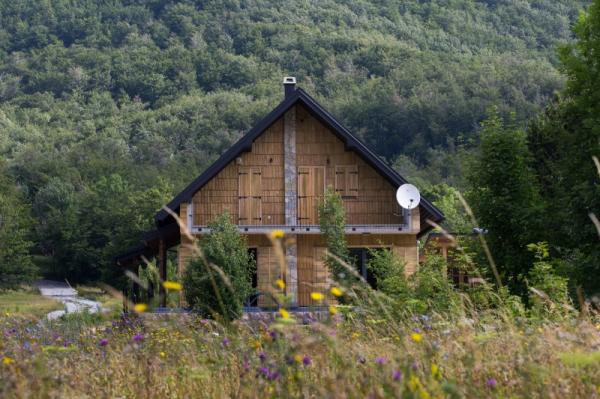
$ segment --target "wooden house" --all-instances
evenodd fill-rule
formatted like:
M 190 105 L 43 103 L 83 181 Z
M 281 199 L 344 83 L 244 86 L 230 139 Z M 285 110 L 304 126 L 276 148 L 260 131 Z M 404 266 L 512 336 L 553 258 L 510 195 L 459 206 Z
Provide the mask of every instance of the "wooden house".
M 424 198 L 419 207 L 410 212 L 401 209 L 395 201 L 395 191 L 407 181 L 372 152 L 301 88 L 296 88 L 295 78 L 284 78 L 284 100 L 166 206 L 180 217 L 188 230 L 195 235 L 207 234 L 209 220 L 227 211 L 238 226 L 240 233 L 246 236 L 249 248 L 256 254 L 257 270 L 256 282 L 258 291 L 264 290 L 281 277 L 285 279 L 287 292 L 298 306 L 312 305 L 310 293 L 327 283 L 328 275 L 323 259 L 326 243 L 319 226 L 317 211 L 318 200 L 329 186 L 342 195 L 346 214 L 346 239 L 362 273 L 366 273 L 367 249 L 375 247 L 389 248 L 406 260 L 406 273 L 412 273 L 418 265 L 417 239 L 430 229 L 427 219 L 440 223 L 444 216 Z M 162 209 L 155 217 L 157 229 L 144 237 L 142 245 L 119 257 L 116 262 L 126 267 L 134 264 L 143 256 L 157 256 L 161 272 L 165 277 L 166 251 L 170 247 L 187 243 L 172 215 Z M 266 235 L 274 230 L 281 230 L 295 238 L 295 244 L 286 249 L 287 270 L 284 277 L 277 274 L 273 250 Z M 184 245 L 179 245 L 177 251 L 180 271 L 185 268 L 191 251 Z

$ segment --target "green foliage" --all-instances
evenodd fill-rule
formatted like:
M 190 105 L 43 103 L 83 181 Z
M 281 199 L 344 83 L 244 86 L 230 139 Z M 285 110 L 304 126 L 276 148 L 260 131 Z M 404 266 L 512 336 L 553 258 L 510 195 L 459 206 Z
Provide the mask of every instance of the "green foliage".
M 347 264 L 349 263 L 350 255 L 347 246 L 345 235 L 345 213 L 342 199 L 340 194 L 335 192 L 331 187 L 327 187 L 325 194 L 318 204 L 318 213 L 321 232 L 325 235 L 327 243 L 328 252 Z M 331 256 L 327 256 L 325 261 L 335 281 L 345 285 L 354 280 L 354 278 L 340 261 Z
M 528 249 L 535 254 L 536 261 L 534 262 L 533 267 L 529 272 L 528 277 L 529 287 L 534 289 L 530 296 L 531 309 L 534 314 L 545 317 L 564 315 L 564 310 L 563 306 L 569 304 L 568 279 L 557 274 L 555 263 L 550 258 L 548 242 L 540 242 L 536 244 L 529 244 Z
M 548 211 L 544 220 L 544 225 L 549 234 L 546 239 L 554 251 L 569 264 L 570 275 L 577 284 L 581 284 L 590 295 L 600 291 L 600 280 L 589 277 L 600 274 L 600 247 L 596 230 L 589 217 L 589 213 L 600 214 L 600 178 L 591 157 L 600 155 L 600 73 L 597 66 L 600 61 L 600 1 L 593 1 L 587 12 L 580 15 L 574 29 L 576 42 L 563 47 L 560 52 L 561 68 L 567 76 L 567 86 L 561 97 L 533 122 L 528 130 L 529 147 L 534 155 L 536 172 L 541 183 L 541 192 L 548 205 Z
M 367 267 L 376 277 L 378 290 L 394 302 L 393 308 L 401 312 L 409 311 L 422 314 L 434 311 L 441 312 L 448 312 L 455 311 L 460 301 L 459 294 L 448 277 L 446 261 L 440 256 L 431 254 L 426 259 L 419 267 L 416 272 L 407 277 L 405 274 L 404 261 L 397 257 L 390 249 L 376 249 L 369 251 L 372 257 Z
M 188 304 L 203 316 L 218 317 L 225 320 L 233 320 L 239 318 L 242 313 L 244 300 L 253 293 L 252 282 L 252 274 L 256 267 L 254 258 L 248 252 L 245 239 L 231 222 L 229 214 L 223 214 L 210 223 L 211 232 L 202 238 L 200 245 L 202 256 L 195 258 L 187 266 L 184 273 L 183 280 L 185 297 Z
M 7 174 L 4 164 L 0 161 L 0 290 L 10 288 L 18 288 L 21 284 L 30 282 L 37 276 L 37 269 L 34 265 L 30 254 L 30 250 L 33 244 L 30 240 L 33 221 L 31 217 L 29 207 L 24 203 L 22 195 Z
M 454 287 L 448 277 L 446 261 L 440 256 L 431 255 L 421 264 L 416 272 L 410 276 L 409 283 L 412 288 L 408 305 L 412 306 L 415 312 L 423 313 L 432 311 L 445 312 L 456 310 L 458 304 L 460 303 L 458 291 Z
M 532 258 L 526 246 L 543 234 L 540 222 L 544 207 L 539 195 L 537 181 L 531 166 L 531 155 L 527 146 L 525 132 L 503 122 L 495 110 L 487 121 L 482 124 L 480 150 L 470 161 L 467 177 L 470 186 L 466 196 L 481 226 L 490 232 L 485 237 L 490 246 L 491 252 L 497 264 L 502 281 L 508 284 L 515 293 L 524 295 L 526 290 L 521 277 L 526 274 L 531 266 Z
M 381 249 L 373 249 L 369 250 L 371 258 L 367 265 L 368 271 L 375 276 L 378 290 L 396 300 L 401 301 L 407 301 L 410 299 L 411 291 L 405 276 L 404 261 L 395 256 L 393 252 L 386 248 Z
M 33 210 L 35 253 L 47 272 L 82 280 L 101 278 L 115 284 L 115 277 L 104 272 L 117 245 L 109 243 L 107 226 L 121 217 L 132 229 L 117 233 L 123 245 L 135 242 L 155 209 L 211 163 L 281 99 L 281 76 L 290 74 L 375 151 L 425 182 L 447 182 L 461 188 L 462 157 L 469 149 L 488 107 L 495 103 L 503 117 L 516 110 L 516 123 L 523 124 L 565 84 L 556 67 L 555 44 L 571 41 L 570 26 L 586 1 L 559 0 L 485 1 L 459 0 L 322 1 L 305 3 L 300 7 L 282 7 L 278 1 L 206 3 L 187 1 L 38 2 L 0 0 L 0 154 Z M 116 201 L 99 198 L 100 180 L 117 174 L 132 193 L 144 193 L 150 187 L 160 186 L 160 200 L 150 201 L 148 209 L 118 208 Z M 93 220 L 102 221 L 94 234 L 73 225 L 93 226 Z M 586 257 L 584 265 L 599 264 Z M 168 179 L 172 186 L 164 187 L 162 179 Z M 579 213 L 581 225 L 587 208 Z M 138 210 L 144 222 L 136 220 Z

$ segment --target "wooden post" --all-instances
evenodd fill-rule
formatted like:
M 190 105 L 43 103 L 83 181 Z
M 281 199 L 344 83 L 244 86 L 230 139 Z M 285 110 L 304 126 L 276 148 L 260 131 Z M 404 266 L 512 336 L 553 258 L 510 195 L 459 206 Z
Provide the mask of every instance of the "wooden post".
M 135 281 L 133 281 L 132 284 L 132 289 L 130 295 L 130 300 L 135 304 L 140 302 L 140 288 L 139 284 Z M 139 266 L 140 265 L 136 264 L 135 265 L 131 271 L 139 280 Z
M 164 239 L 160 238 L 159 243 L 158 260 L 159 266 L 159 274 L 160 280 L 159 284 L 160 307 L 166 307 L 166 291 L 163 284 L 167 279 L 167 268 L 166 261 L 167 263 L 166 247 Z

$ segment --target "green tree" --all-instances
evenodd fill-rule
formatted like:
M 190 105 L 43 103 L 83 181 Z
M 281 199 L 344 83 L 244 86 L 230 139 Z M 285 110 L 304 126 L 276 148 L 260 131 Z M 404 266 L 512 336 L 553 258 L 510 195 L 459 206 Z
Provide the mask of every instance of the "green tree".
M 4 165 L 0 162 L 0 289 L 15 288 L 24 283 L 29 283 L 37 276 L 37 269 L 32 261 L 31 251 L 33 244 L 30 239 L 33 220 L 30 214 L 30 208 L 25 199 L 20 193 L 9 176 Z
M 543 225 L 552 234 L 548 239 L 552 248 L 570 264 L 570 275 L 591 294 L 600 291 L 600 280 L 588 277 L 600 273 L 600 247 L 596 230 L 589 217 L 589 213 L 600 214 L 600 178 L 591 157 L 600 155 L 600 71 L 598 67 L 600 60 L 600 1 L 594 0 L 586 13 L 582 13 L 574 27 L 576 41 L 561 48 L 560 57 L 563 72 L 567 75 L 567 87 L 556 103 L 548 107 L 545 113 L 532 123 L 528 131 L 529 144 L 535 158 L 535 168 L 542 185 L 542 194 L 549 206 Z
M 523 280 L 531 266 L 533 258 L 527 249 L 528 244 L 540 239 L 543 232 L 539 229 L 541 216 L 544 208 L 538 192 L 537 180 L 530 165 L 531 157 L 527 144 L 525 131 L 512 126 L 505 124 L 497 113 L 493 113 L 482 125 L 479 150 L 469 162 L 467 178 L 469 185 L 467 198 L 481 227 L 489 231 L 486 237 L 503 281 L 509 285 L 516 294 L 525 295 L 526 289 Z
M 252 282 L 252 275 L 256 267 L 255 260 L 248 251 L 245 238 L 239 234 L 236 226 L 232 224 L 228 214 L 222 214 L 209 224 L 211 231 L 201 239 L 199 245 L 202 256 L 194 258 L 186 267 L 183 277 L 184 290 L 186 301 L 197 311 L 204 316 L 219 317 L 229 321 L 239 318 L 242 314 L 244 300 L 253 293 Z
M 349 264 L 350 258 L 345 236 L 345 227 L 346 223 L 343 202 L 340 194 L 335 192 L 331 187 L 327 187 L 325 194 L 318 205 L 318 213 L 321 232 L 326 236 L 328 253 L 334 256 L 327 255 L 325 261 L 329 269 L 334 280 L 342 284 L 347 284 L 354 279 L 346 268 L 343 263 Z

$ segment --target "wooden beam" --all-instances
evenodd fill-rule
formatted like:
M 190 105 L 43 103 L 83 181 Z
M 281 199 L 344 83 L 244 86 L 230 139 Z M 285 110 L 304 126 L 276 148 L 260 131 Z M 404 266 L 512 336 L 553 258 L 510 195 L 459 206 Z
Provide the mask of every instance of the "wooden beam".
M 159 275 L 160 279 L 159 284 L 159 289 L 160 307 L 166 307 L 166 291 L 163 284 L 167 279 L 167 266 L 166 245 L 165 241 L 162 237 L 159 241 L 158 261 L 159 267 Z

